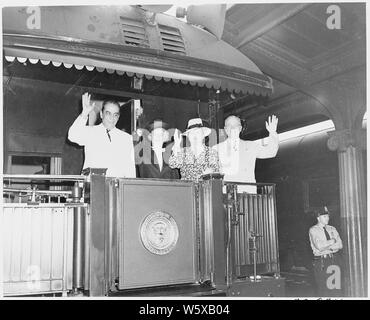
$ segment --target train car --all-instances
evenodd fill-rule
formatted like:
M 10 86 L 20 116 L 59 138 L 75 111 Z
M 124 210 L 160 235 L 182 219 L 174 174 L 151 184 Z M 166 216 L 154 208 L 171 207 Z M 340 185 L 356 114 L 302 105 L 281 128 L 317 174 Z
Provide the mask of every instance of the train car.
M 366 108 L 366 11 L 363 3 L 270 4 L 200 5 L 176 10 L 180 20 L 166 13 L 169 5 L 3 7 L 3 75 L 4 159 L 2 228 L 3 244 L 3 296 L 53 295 L 118 296 L 287 296 L 316 295 L 306 282 L 312 272 L 313 257 L 307 230 L 317 221 L 311 215 L 326 206 L 331 213 L 330 221 L 337 229 L 343 242 L 340 285 L 344 296 L 363 297 L 367 295 L 367 233 L 366 128 L 363 124 Z M 81 111 L 81 96 L 87 91 L 96 105 L 89 116 L 89 126 L 98 123 L 103 100 L 119 101 L 121 112 L 117 127 L 132 135 L 137 156 L 146 140 L 145 126 L 157 118 L 184 132 L 189 119 L 201 118 L 212 130 L 205 144 L 212 146 L 226 139 L 222 122 L 230 115 L 238 115 L 243 121 L 244 129 L 239 138 L 264 142 L 266 118 L 274 113 L 279 119 L 279 151 L 274 159 L 258 160 L 255 173 L 258 183 L 251 184 L 256 193 L 239 193 L 242 183 L 224 180 L 220 173 L 204 174 L 197 183 L 189 181 L 109 177 L 105 168 L 93 168 L 83 171 L 83 148 L 67 140 L 68 129 Z M 330 120 L 331 125 L 313 132 L 312 126 Z M 169 130 L 172 139 L 164 148 L 171 154 L 175 130 Z M 298 285 L 302 291 L 292 292 L 292 276 Z M 306 132 L 286 139 L 298 127 Z
M 141 6 L 87 7 L 8 7 L 3 9 L 4 97 L 4 190 L 3 225 L 4 261 L 3 292 L 4 296 L 46 295 L 51 294 L 101 296 L 146 295 L 225 296 L 284 296 L 284 280 L 280 277 L 274 184 L 255 184 L 259 190 L 257 194 L 238 194 L 237 183 L 225 183 L 219 174 L 206 175 L 198 182 L 114 178 L 105 176 L 105 168 L 92 168 L 81 176 L 82 150 L 65 139 L 68 128 L 79 113 L 81 94 L 88 91 L 96 102 L 109 98 L 117 99 L 123 107 L 119 129 L 134 133 L 146 123 L 159 115 L 174 127 L 184 129 L 187 119 L 195 115 L 207 120 L 214 130 L 209 145 L 223 139 L 218 129 L 223 118 L 221 106 L 241 97 L 251 102 L 264 101 L 272 92 L 272 81 L 248 58 L 219 38 L 219 32 L 210 26 L 206 30 Z M 214 6 L 222 17 L 225 6 Z

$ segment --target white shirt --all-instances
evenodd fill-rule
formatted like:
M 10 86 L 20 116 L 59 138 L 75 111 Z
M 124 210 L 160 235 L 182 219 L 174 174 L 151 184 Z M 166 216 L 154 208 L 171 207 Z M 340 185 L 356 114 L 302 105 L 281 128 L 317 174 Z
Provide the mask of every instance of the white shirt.
M 220 171 L 224 176 L 224 181 L 237 182 L 252 183 L 256 183 L 255 174 L 255 163 L 257 158 L 262 159 L 275 157 L 279 147 L 279 143 L 277 134 L 270 134 L 268 144 L 264 146 L 258 141 L 246 141 L 239 139 L 232 141 L 231 139 L 227 139 L 223 142 L 216 145 L 213 148 L 218 151 L 220 163 Z M 256 193 L 256 186 L 246 186 L 238 186 L 238 192 L 245 192 Z
M 86 126 L 87 118 L 84 118 L 80 115 L 74 122 L 70 128 L 68 134 L 68 139 L 73 142 L 85 147 L 85 159 L 83 168 L 107 168 L 106 175 L 114 177 L 136 177 L 133 141 L 132 136 L 116 128 L 109 130 L 110 140 L 106 129 L 103 124 L 92 126 Z
M 331 240 L 327 240 L 325 234 L 324 228 L 317 224 L 311 227 L 309 231 L 309 235 L 311 247 L 313 251 L 314 256 L 321 256 L 326 254 L 335 253 L 342 249 L 343 247 L 341 239 L 335 227 L 326 224 L 326 229 L 331 239 L 335 239 L 336 241 L 332 246 L 327 243 Z

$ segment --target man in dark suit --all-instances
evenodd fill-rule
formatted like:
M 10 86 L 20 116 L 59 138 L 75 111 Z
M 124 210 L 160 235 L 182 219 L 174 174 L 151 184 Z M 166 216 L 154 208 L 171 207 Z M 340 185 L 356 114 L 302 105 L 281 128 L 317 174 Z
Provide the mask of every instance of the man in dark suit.
M 178 169 L 173 169 L 168 166 L 168 161 L 171 147 L 167 153 L 165 147 L 164 149 L 164 144 L 169 141 L 168 125 L 161 120 L 155 120 L 147 126 L 149 134 L 147 137 L 151 144 L 149 148 L 144 147 L 140 156 L 141 158 L 141 162 L 138 166 L 139 178 L 173 179 L 179 179 L 180 177 Z M 145 141 L 144 144 L 145 147 Z

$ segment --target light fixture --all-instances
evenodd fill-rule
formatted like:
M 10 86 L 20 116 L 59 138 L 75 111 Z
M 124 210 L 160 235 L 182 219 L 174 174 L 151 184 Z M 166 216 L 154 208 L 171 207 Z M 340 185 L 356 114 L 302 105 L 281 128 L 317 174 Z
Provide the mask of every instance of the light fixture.
M 132 80 L 132 87 L 133 89 L 142 91 L 143 85 L 143 78 L 139 78 L 135 76 L 134 76 Z

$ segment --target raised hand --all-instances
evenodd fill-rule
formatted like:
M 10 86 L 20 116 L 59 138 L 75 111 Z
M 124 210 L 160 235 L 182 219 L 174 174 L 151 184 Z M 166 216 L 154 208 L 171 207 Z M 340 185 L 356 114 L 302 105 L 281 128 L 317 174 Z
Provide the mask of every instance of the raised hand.
M 270 133 L 276 133 L 277 129 L 278 122 L 278 118 L 274 115 L 268 117 L 268 121 L 265 122 L 266 126 L 266 130 Z
M 91 103 L 91 95 L 88 93 L 84 93 L 82 96 L 82 106 L 83 110 L 82 111 L 82 115 L 85 117 L 87 117 L 92 110 L 94 109 L 95 105 L 95 103 Z
M 178 129 L 175 129 L 174 136 L 174 144 L 173 148 L 176 149 L 180 149 L 181 145 L 181 135 Z

